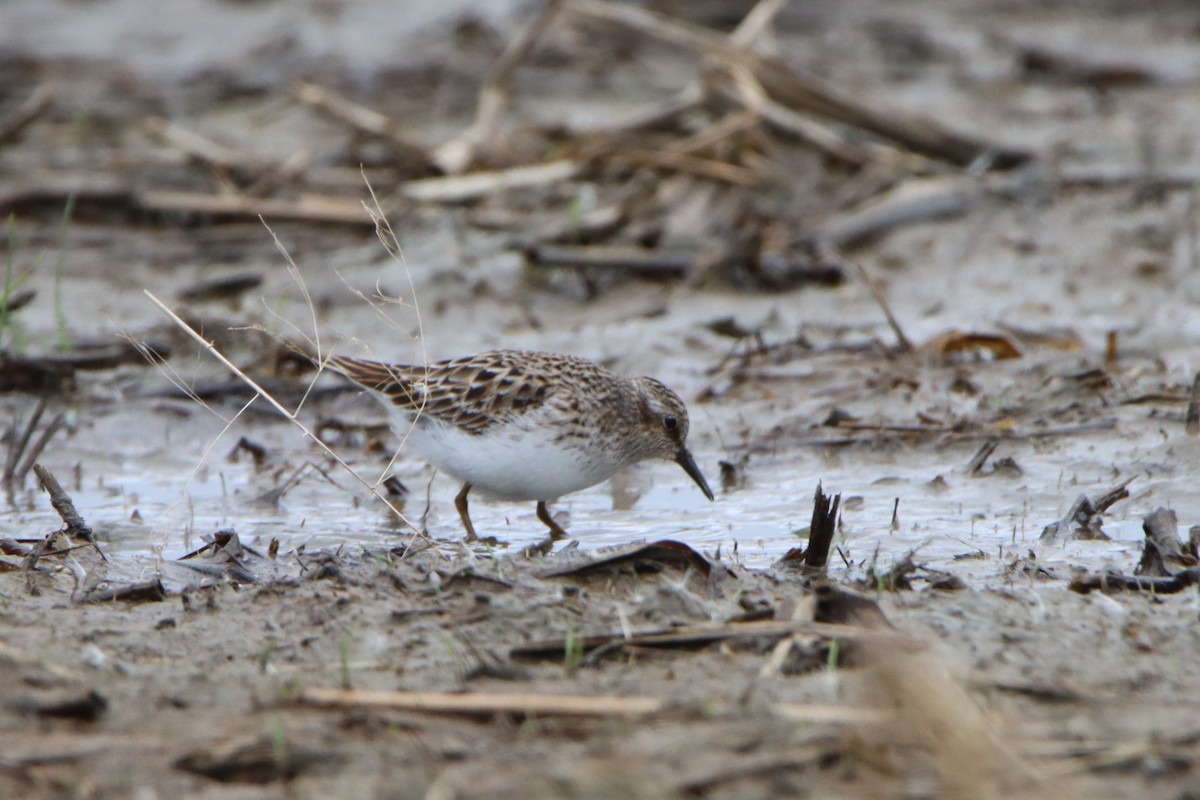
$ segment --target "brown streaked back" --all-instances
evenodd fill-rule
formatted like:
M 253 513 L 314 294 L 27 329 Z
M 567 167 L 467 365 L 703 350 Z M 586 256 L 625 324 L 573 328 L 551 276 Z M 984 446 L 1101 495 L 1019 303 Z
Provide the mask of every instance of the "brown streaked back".
M 401 409 L 423 414 L 471 433 L 481 434 L 494 424 L 508 422 L 542 406 L 561 385 L 557 379 L 567 373 L 576 380 L 592 378 L 603 369 L 589 361 L 569 356 L 511 351 L 491 351 L 475 355 L 438 362 L 427 367 L 393 364 L 342 356 L 330 356 L 327 366 L 383 397 L 387 402 Z

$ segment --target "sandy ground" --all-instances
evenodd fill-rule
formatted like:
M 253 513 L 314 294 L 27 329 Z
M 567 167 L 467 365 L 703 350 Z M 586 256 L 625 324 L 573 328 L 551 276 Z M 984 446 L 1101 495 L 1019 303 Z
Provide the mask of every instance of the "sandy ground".
M 61 331 L 76 343 L 133 340 L 172 350 L 167 365 L 86 372 L 51 394 L 43 421 L 65 414 L 39 461 L 58 474 L 109 560 L 88 546 L 25 571 L 15 550 L 0 575 L 2 797 L 782 797 L 1195 797 L 1199 787 L 1197 593 L 1076 593 L 1067 586 L 1082 571 L 1133 570 L 1142 550 L 1142 516 L 1169 506 L 1185 531 L 1200 520 L 1194 477 L 1200 443 L 1184 429 L 1200 331 L 1195 77 L 1200 69 L 1200 15 L 1191 4 L 1033 4 L 849 3 L 785 8 L 765 48 L 869 101 L 1036 153 L 1028 167 L 973 179 L 939 170 L 902 188 L 962 193 L 951 217 L 904 227 L 851 251 L 874 275 L 915 351 L 902 354 L 874 296 L 853 273 L 840 287 L 771 292 L 710 280 L 592 279 L 526 266 L 511 233 L 482 230 L 466 207 L 410 206 L 393 220 L 404 256 L 392 259 L 368 226 L 215 221 L 197 213 L 133 219 L 100 203 L 82 204 L 63 235 L 60 206 L 20 204 L 11 225 L 12 266 L 38 294 L 3 334 L 9 353 L 50 354 Z M 527 11 L 452 28 L 464 4 L 424 4 L 399 21 L 388 4 L 187 3 L 155 39 L 137 27 L 143 5 L 15 2 L 1 10 L 0 113 L 15 109 L 35 85 L 51 87 L 54 109 L 0 151 L 3 202 L 35 187 L 119 183 L 145 190 L 216 190 L 177 149 L 148 133 L 146 119 L 157 115 L 253 156 L 309 155 L 306 191 L 359 198 L 385 156 L 289 98 L 294 79 L 327 85 L 397 118 L 418 141 L 437 142 L 470 123 L 479 82 Z M 415 536 L 280 416 L 229 387 L 230 375 L 161 315 L 142 290 L 160 296 L 293 407 L 312 377 L 279 368 L 276 337 L 313 333 L 312 297 L 323 347 L 417 361 L 508 345 L 578 353 L 676 386 L 693 410 L 692 448 L 715 487 L 723 460 L 738 470 L 710 507 L 672 464 L 650 465 L 556 505 L 579 544 L 537 560 L 519 554 L 541 535 L 531 507 L 478 502 L 474 521 L 507 547 L 465 548 L 451 501 L 456 487 L 404 452 L 391 467 L 409 491 L 395 502 L 435 543 Z M 611 50 L 604 35 L 561 29 L 517 76 L 510 124 L 625 118 L 687 83 L 698 64 L 689 52 L 644 44 Z M 893 171 L 846 173 L 809 154 L 756 199 L 791 235 L 837 223 L 892 186 Z M 830 579 L 865 593 L 895 630 L 867 611 L 831 628 L 812 579 L 772 564 L 800 540 L 817 480 L 844 499 Z M 387 470 L 392 448 L 378 408 L 324 376 L 299 415 L 372 481 Z M 1129 479 L 1129 495 L 1103 514 L 1105 540 L 1038 539 L 1083 493 L 1092 499 Z M 30 475 L 12 489 L 2 538 L 38 542 L 61 523 Z M 667 538 L 689 544 L 692 561 L 646 556 L 584 574 L 557 575 L 619 544 Z M 669 219 L 667 243 L 725 236 L 705 226 L 715 191 L 692 182 Z M 1020 358 L 945 357 L 935 344 L 954 330 L 1003 335 Z M 224 528 L 255 549 L 243 574 L 211 559 L 175 561 Z M 159 578 L 167 595 L 147 602 L 80 603 L 91 584 Z M 187 299 L 180 291 L 207 279 L 247 273 L 263 283 L 231 301 Z M 38 398 L 19 391 L 3 396 L 11 449 Z M 889 593 L 876 578 L 915 549 L 914 589 Z M 968 463 L 990 437 L 999 445 L 980 471 Z M 390 692 L 374 706 L 341 690 Z M 948 573 L 962 581 L 958 592 L 931 588 Z M 530 712 L 526 694 L 562 700 Z M 203 391 L 207 407 L 181 394 L 180 383 Z M 376 291 L 405 301 L 370 308 Z M 600 707 L 574 708 L 574 696 L 600 698 Z M 271 233 L 297 264 L 291 275 Z M 682 642 L 637 638 L 674 631 Z

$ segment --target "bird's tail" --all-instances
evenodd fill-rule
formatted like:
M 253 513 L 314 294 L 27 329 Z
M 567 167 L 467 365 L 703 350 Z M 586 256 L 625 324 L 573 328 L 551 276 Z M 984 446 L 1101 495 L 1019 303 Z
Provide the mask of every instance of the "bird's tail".
M 399 406 L 409 406 L 420 403 L 420 393 L 416 390 L 412 376 L 412 368 L 404 365 L 393 365 L 371 360 L 344 356 L 332 355 L 321 365 L 346 377 L 367 389 L 386 395 Z

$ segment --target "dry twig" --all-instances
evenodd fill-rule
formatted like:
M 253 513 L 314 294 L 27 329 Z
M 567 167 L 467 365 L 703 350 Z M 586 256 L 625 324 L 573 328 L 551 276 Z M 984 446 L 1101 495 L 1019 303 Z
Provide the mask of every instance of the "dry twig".
M 618 24 L 715 58 L 727 64 L 746 67 L 754 74 L 769 96 L 784 105 L 814 113 L 857 127 L 894 141 L 915 152 L 960 166 L 971 165 L 986 155 L 991 167 L 1009 167 L 1027 160 L 1028 153 L 994 145 L 953 132 L 929 120 L 905 117 L 892 111 L 875 108 L 862 103 L 852 96 L 810 75 L 801 75 L 779 60 L 744 50 L 713 31 L 633 6 L 592 0 L 568 0 L 563 9 L 582 18 Z
M 426 148 L 405 136 L 398 122 L 394 119 L 350 100 L 329 89 L 311 83 L 299 82 L 293 87 L 293 93 L 299 102 L 351 127 L 358 131 L 387 141 L 396 151 L 398 156 L 412 172 L 425 173 L 433 171 L 435 166 Z
M 271 167 L 265 160 L 256 159 L 230 147 L 215 141 L 158 116 L 152 116 L 142 125 L 146 134 L 183 153 L 186 157 L 223 173 L 231 173 L 237 171 L 248 173 L 258 173 Z
M 433 159 L 446 173 L 455 174 L 463 171 L 475 160 L 476 150 L 481 146 L 494 140 L 497 135 L 500 119 L 507 105 L 510 80 L 517 67 L 527 56 L 543 33 L 559 12 L 563 0 L 546 0 L 540 12 L 519 35 L 512 39 L 484 82 L 480 92 L 475 121 L 469 129 L 435 149 Z
M 898 228 L 962 216 L 970 210 L 981 190 L 976 182 L 956 176 L 948 178 L 925 178 L 906 181 L 880 197 L 873 198 L 862 206 L 823 223 L 809 238 L 840 250 L 852 248 L 868 243 Z
M 22 104 L 11 114 L 0 121 L 0 144 L 6 144 L 18 138 L 25 129 L 50 109 L 53 104 L 53 95 L 46 84 L 38 86 Z
M 732 84 L 715 75 L 710 82 L 717 93 L 742 105 L 778 129 L 810 145 L 834 159 L 856 167 L 866 165 L 872 158 L 872 152 L 867 148 L 850 141 L 844 136 L 828 126 L 805 116 L 772 100 L 753 73 L 743 66 L 737 65 L 729 68 Z
M 361 200 L 357 198 L 324 195 L 306 196 L 296 200 L 268 199 L 235 195 L 221 195 L 191 192 L 161 191 L 134 192 L 130 199 L 137 209 L 148 212 L 191 213 L 244 218 L 312 222 L 361 226 L 373 226 L 372 220 L 363 212 Z
M 861 278 L 882 310 L 897 340 L 897 346 L 903 352 L 911 351 L 913 347 L 911 342 L 904 333 L 892 311 L 884 293 L 861 262 L 855 261 L 853 263 Z
M 412 180 L 400 185 L 401 195 L 414 202 L 433 203 L 460 203 L 505 190 L 534 187 L 572 179 L 578 174 L 582 167 L 576 160 L 560 159 L 539 164 L 525 165 L 504 170 L 482 170 L 465 174 Z
M 335 708 L 352 707 L 379 708 L 470 715 L 492 715 L 500 713 L 527 715 L 556 715 L 598 717 L 637 717 L 657 712 L 665 708 L 664 700 L 652 697 L 607 697 L 534 693 L 455 693 L 343 690 L 311 688 L 300 691 L 297 700 L 303 704 Z

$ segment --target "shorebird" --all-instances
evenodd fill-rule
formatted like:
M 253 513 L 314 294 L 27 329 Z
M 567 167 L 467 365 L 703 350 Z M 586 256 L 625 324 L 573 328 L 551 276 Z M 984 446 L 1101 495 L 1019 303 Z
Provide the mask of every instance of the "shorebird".
M 368 390 L 386 405 L 392 430 L 437 468 L 463 482 L 454 502 L 469 541 L 477 538 L 468 510 L 468 494 L 473 488 L 506 501 L 536 501 L 537 517 L 557 540 L 567 535 L 547 511 L 547 502 L 606 480 L 622 469 L 647 459 L 661 458 L 677 462 L 711 502 L 713 494 L 686 445 L 689 423 L 686 407 L 677 394 L 655 378 L 620 376 L 584 358 L 540 352 L 497 350 L 422 366 L 395 364 L 342 356 L 331 356 L 325 364 Z

